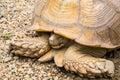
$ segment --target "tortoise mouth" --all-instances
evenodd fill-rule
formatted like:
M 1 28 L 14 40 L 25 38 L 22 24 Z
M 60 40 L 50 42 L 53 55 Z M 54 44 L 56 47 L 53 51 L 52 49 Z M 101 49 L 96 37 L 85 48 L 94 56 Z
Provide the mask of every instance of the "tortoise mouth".
M 63 48 L 62 47 L 66 44 L 62 43 L 58 43 L 60 44 L 51 44 L 51 47 L 55 49 Z

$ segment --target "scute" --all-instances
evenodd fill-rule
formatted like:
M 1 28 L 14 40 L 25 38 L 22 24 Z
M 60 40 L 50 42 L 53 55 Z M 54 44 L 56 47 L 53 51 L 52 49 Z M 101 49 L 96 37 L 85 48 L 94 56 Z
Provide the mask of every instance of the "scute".
M 57 25 L 62 24 L 67 24 L 65 25 L 69 24 L 73 24 L 76 23 L 78 16 L 78 1 L 80 0 L 73 0 L 75 1 L 69 0 L 50 0 L 49 3 L 43 11 L 43 13 L 41 15 L 41 19 L 46 22 L 50 22 L 48 23 L 55 25 L 59 24 Z
M 31 29 L 35 30 L 36 31 L 49 32 L 53 32 L 57 34 L 65 37 L 76 41 L 77 43 L 85 45 L 92 46 L 108 48 L 112 48 L 119 47 L 120 45 L 120 0 L 39 0 L 35 8 L 34 20 L 33 25 Z
M 47 4 L 49 0 L 36 0 L 36 6 L 35 4 L 36 9 L 35 7 L 34 10 L 36 16 L 40 16 L 43 9 L 44 9 L 45 5 L 47 5 Z
M 112 8 L 118 12 L 120 12 L 120 0 L 101 0 L 104 1 L 107 5 L 108 3 L 108 6 Z

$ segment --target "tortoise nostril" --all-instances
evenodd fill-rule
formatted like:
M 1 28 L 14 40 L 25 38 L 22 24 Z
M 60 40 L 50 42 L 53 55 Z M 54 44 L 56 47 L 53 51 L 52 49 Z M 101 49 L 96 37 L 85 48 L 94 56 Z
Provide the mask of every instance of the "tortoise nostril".
M 50 37 L 49 39 L 49 43 L 53 43 L 54 40 L 53 37 Z
M 49 39 L 49 44 L 52 45 L 53 44 L 53 40 Z

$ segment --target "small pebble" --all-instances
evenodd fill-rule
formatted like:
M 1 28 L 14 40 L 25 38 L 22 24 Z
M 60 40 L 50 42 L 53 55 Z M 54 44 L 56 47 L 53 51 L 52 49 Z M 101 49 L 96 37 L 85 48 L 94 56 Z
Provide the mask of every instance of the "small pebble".
M 13 60 L 13 58 L 11 57 L 6 57 L 4 60 L 5 64 L 6 63 Z
M 17 56 L 12 57 L 16 60 L 20 58 Z
M 58 80 L 59 79 L 56 75 L 56 77 L 54 77 L 54 80 Z
M 18 68 L 17 72 L 18 71 L 19 72 L 23 72 L 25 70 L 22 68 Z
M 25 75 L 24 78 L 28 80 L 30 77 L 30 75 Z
M 45 77 L 41 80 L 50 80 L 46 77 Z

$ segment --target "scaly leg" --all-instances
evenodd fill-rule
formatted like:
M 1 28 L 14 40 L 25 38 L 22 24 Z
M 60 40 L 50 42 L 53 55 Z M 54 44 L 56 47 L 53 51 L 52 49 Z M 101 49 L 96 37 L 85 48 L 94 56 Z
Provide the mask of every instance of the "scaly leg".
M 54 59 L 55 64 L 59 67 L 63 67 L 63 57 L 65 52 L 67 48 L 62 48 L 60 49 L 52 49 L 46 53 L 46 54 L 41 57 L 40 57 L 38 61 L 41 62 L 46 62 L 51 60 Z
M 50 47 L 48 41 L 49 35 L 45 33 L 41 33 L 41 35 L 40 33 L 38 37 L 31 38 L 33 37 L 26 37 L 22 39 L 18 39 L 11 42 L 10 47 L 9 46 L 10 50 L 9 53 L 13 53 L 13 54 L 22 56 L 34 58 L 34 57 L 38 57 L 38 58 L 43 55 L 48 51 L 50 50 Z
M 93 57 L 91 54 L 95 53 L 100 54 L 104 54 L 106 52 L 105 49 L 98 48 L 94 48 L 86 46 L 83 46 L 78 44 L 74 44 L 70 46 L 67 50 L 64 55 L 63 64 L 65 68 L 65 69 L 70 70 L 83 75 L 90 77 L 94 77 L 99 75 L 100 76 L 104 75 L 102 74 L 109 76 L 113 76 L 114 72 L 114 65 L 112 61 L 96 57 Z

